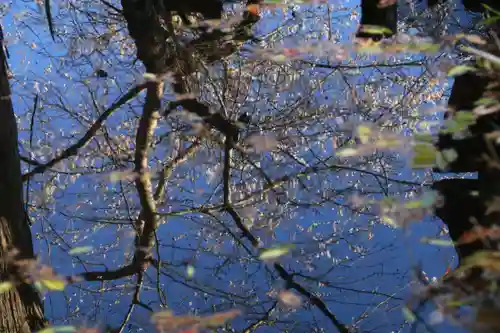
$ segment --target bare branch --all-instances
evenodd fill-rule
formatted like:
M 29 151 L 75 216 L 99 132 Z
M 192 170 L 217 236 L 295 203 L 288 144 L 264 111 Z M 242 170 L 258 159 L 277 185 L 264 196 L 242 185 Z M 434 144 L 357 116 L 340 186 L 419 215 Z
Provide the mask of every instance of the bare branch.
M 287 287 L 295 290 L 306 298 L 324 314 L 341 333 L 348 333 L 347 327 L 340 322 L 337 318 L 328 308 L 324 301 L 310 292 L 301 285 L 293 280 L 293 275 L 287 272 L 281 264 L 275 262 L 274 267 L 279 275 L 286 283 Z M 249 239 L 255 248 L 259 248 L 259 241 L 249 230 L 243 223 L 240 216 L 238 214 L 230 205 L 226 205 L 226 211 L 229 213 L 244 236 Z
M 123 96 L 100 115 L 99 117 L 84 135 L 84 136 L 74 144 L 67 148 L 58 156 L 46 163 L 37 166 L 31 171 L 23 175 L 22 178 L 23 182 L 27 180 L 36 174 L 42 173 L 56 164 L 68 158 L 77 154 L 79 149 L 85 146 L 94 136 L 113 112 L 126 103 L 132 98 L 139 94 L 146 86 L 146 84 L 140 84 L 132 88 Z
M 172 173 L 176 166 L 177 166 L 185 161 L 197 151 L 201 144 L 201 140 L 198 139 L 194 142 L 184 151 L 180 153 L 176 156 L 174 160 L 167 164 L 161 172 L 159 181 L 153 197 L 155 201 L 160 200 L 163 195 L 165 191 L 165 186 Z
M 336 317 L 328 308 L 326 304 L 317 296 L 313 294 L 307 290 L 301 285 L 293 280 L 293 276 L 285 270 L 281 264 L 275 262 L 274 267 L 282 279 L 286 281 L 287 287 L 295 290 L 299 293 L 305 297 L 323 313 L 333 324 L 339 332 L 344 333 L 348 333 L 349 331 L 346 326 L 341 323 Z

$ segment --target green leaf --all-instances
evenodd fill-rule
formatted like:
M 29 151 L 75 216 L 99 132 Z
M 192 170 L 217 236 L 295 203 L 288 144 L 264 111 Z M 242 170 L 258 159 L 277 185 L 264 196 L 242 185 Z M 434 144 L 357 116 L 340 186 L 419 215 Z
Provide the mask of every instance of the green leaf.
M 455 307 L 460 307 L 468 304 L 467 303 L 467 302 L 463 300 L 459 299 L 461 300 L 451 300 L 446 303 L 447 306 L 457 308 Z
M 45 0 L 45 10 L 48 22 L 49 29 L 52 39 L 55 40 L 55 35 L 54 28 L 51 11 L 50 0 Z
M 465 111 L 460 111 L 455 113 L 454 118 L 454 119 L 459 130 L 464 130 L 471 125 L 475 124 L 477 120 L 477 118 L 475 114 L 471 112 Z
M 187 265 L 186 270 L 186 274 L 189 279 L 190 279 L 194 276 L 195 272 L 195 268 L 191 265 Z
M 72 249 L 68 252 L 68 254 L 73 255 L 75 255 L 87 253 L 92 251 L 93 249 L 93 247 L 91 246 L 84 246 L 80 247 L 76 247 Z
M 468 72 L 472 72 L 477 70 L 476 68 L 469 66 L 463 65 L 459 65 L 452 68 L 448 71 L 448 76 L 458 76 L 464 74 Z
M 454 244 L 452 240 L 442 239 L 437 239 L 427 238 L 425 237 L 421 239 L 421 242 L 427 244 L 439 246 L 454 246 Z
M 422 133 L 416 133 L 414 136 L 414 140 L 417 141 L 428 143 L 432 143 L 434 141 L 434 137 L 432 134 Z
M 386 149 L 397 148 L 401 146 L 402 145 L 402 141 L 401 139 L 393 138 L 382 138 L 375 143 L 376 147 L 380 149 Z
M 367 143 L 372 135 L 372 130 L 369 126 L 363 125 L 362 125 L 357 128 L 357 129 L 359 140 L 360 138 L 361 143 Z
M 414 148 L 415 157 L 413 157 L 412 166 L 414 168 L 424 168 L 431 167 L 435 166 L 436 162 L 436 155 L 437 151 L 435 147 L 431 144 L 417 143 Z
M 500 11 L 498 11 L 486 4 L 482 3 L 483 8 L 484 7 L 489 11 L 499 16 L 500 16 Z
M 439 44 L 433 43 L 419 43 L 421 44 L 416 44 L 415 50 L 418 51 L 430 53 L 435 53 L 439 51 L 441 47 Z
M 50 279 L 52 280 L 42 280 L 40 281 L 47 289 L 52 290 L 60 291 L 64 290 L 65 286 L 65 282 L 62 280 Z
M 496 272 L 500 271 L 500 251 L 483 250 L 476 253 L 465 258 L 464 262 L 464 266 L 472 267 L 477 266 L 481 267 L 487 270 Z
M 482 23 L 484 25 L 490 25 L 495 23 L 499 21 L 500 21 L 500 16 L 493 16 L 489 17 L 483 20 Z
M 423 202 L 422 204 L 421 200 L 411 200 L 413 201 L 409 201 L 404 204 L 404 207 L 408 209 L 412 209 L 419 208 L 423 207 Z
M 458 153 L 453 149 L 446 149 L 442 151 L 441 152 L 441 153 L 447 162 L 451 162 L 455 161 L 458 157 Z
M 425 191 L 420 200 L 422 204 L 422 207 L 429 208 L 427 207 L 432 207 L 436 202 L 439 196 L 439 192 L 437 191 L 431 190 L 427 190 L 429 191 Z
M 392 30 L 386 27 L 374 25 L 362 25 L 360 31 L 361 29 L 361 32 L 372 34 L 391 34 L 393 33 Z
M 385 224 L 395 228 L 399 228 L 399 224 L 392 218 L 386 215 L 382 215 L 381 218 L 381 222 Z
M 458 153 L 453 149 L 445 149 L 437 154 L 436 157 L 436 164 L 440 170 L 446 170 L 448 166 L 448 164 L 454 161 L 458 158 Z
M 287 245 L 282 245 L 267 249 L 262 250 L 261 254 L 259 255 L 259 259 L 262 260 L 272 260 L 280 257 L 290 252 L 290 250 L 294 248 L 294 245 L 289 244 Z
M 155 74 L 151 73 L 147 73 L 147 72 L 143 74 L 144 79 L 147 81 L 158 81 L 158 77 Z
M 403 314 L 405 318 L 409 323 L 413 323 L 416 319 L 416 317 L 414 313 L 408 307 L 404 306 L 402 309 Z
M 124 180 L 128 181 L 132 181 L 136 179 L 140 176 L 138 173 L 133 171 L 128 170 L 126 171 L 117 171 L 111 172 L 109 176 L 112 183 L 115 183 Z M 148 173 L 143 173 L 143 175 L 147 174 Z
M 486 106 L 491 105 L 495 105 L 499 103 L 499 101 L 498 100 L 493 98 L 492 98 L 485 97 L 481 98 L 474 103 L 476 105 L 482 105 Z
M 358 53 L 363 54 L 379 54 L 383 53 L 383 49 L 378 45 L 373 45 L 367 44 L 370 46 L 364 45 L 363 45 L 358 49 Z
M 56 332 L 55 328 L 49 327 L 50 328 L 46 328 L 39 331 L 38 333 L 56 333 Z
M 336 152 L 336 156 L 341 157 L 349 157 L 356 156 L 360 153 L 359 152 L 357 149 L 351 148 L 345 148 Z
M 44 290 L 44 287 L 43 286 L 39 281 L 35 281 L 34 284 L 37 290 L 41 292 L 45 291 Z
M 11 288 L 12 290 L 13 285 L 10 281 L 3 281 L 5 282 L 0 282 L 0 294 L 9 291 Z
M 122 180 L 122 174 L 119 172 L 112 172 L 110 175 L 110 181 L 113 183 L 115 183 L 121 180 Z
M 77 331 L 75 327 L 73 326 L 59 326 L 57 327 L 48 327 L 37 332 L 40 333 L 58 333 L 75 332 Z

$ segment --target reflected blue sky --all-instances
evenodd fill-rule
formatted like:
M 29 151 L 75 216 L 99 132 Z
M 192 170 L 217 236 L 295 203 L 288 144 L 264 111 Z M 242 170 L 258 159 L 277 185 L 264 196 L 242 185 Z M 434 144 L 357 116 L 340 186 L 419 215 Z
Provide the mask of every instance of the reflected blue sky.
M 279 260 L 306 287 L 320 296 L 343 323 L 352 324 L 366 311 L 368 318 L 360 322 L 361 332 L 409 332 L 399 305 L 411 295 L 412 268 L 417 264 L 431 277 L 443 275 L 454 253 L 453 249 L 422 244 L 420 238 L 438 234 L 443 225 L 431 217 L 412 225 L 409 230 L 393 229 L 381 224 L 374 214 L 357 214 L 347 209 L 348 199 L 341 189 L 363 192 L 374 198 L 381 198 L 380 183 L 385 181 L 364 171 L 380 170 L 380 166 L 357 163 L 358 171 L 342 169 L 305 180 L 299 185 L 318 190 L 339 190 L 329 194 L 331 200 L 316 207 L 297 204 L 310 199 L 318 193 L 296 190 L 296 206 L 289 211 L 273 198 L 255 205 L 257 211 L 264 212 L 271 208 L 274 216 L 257 216 L 253 224 L 277 222 L 274 240 L 266 230 L 256 232 L 268 247 L 280 242 L 296 244 L 296 250 Z M 30 28 L 15 23 L 12 17 L 27 9 L 43 13 L 34 3 L 12 4 L 12 11 L 3 19 L 11 56 L 9 60 L 15 76 L 12 83 L 16 111 L 19 117 L 23 154 L 43 162 L 55 153 L 51 150 L 65 148 L 79 138 L 98 113 L 128 89 L 141 74 L 141 66 L 121 57 L 118 44 L 111 44 L 100 53 L 91 53 L 94 44 L 86 42 L 73 57 L 75 63 L 64 63 L 68 51 L 63 43 L 51 41 L 44 22 Z M 254 308 L 264 313 L 275 301 L 267 295 L 270 290 L 282 288 L 282 282 L 271 278 L 270 267 L 235 244 L 233 239 L 224 234 L 224 228 L 200 214 L 186 213 L 181 216 L 170 216 L 157 232 L 161 244 L 159 251 L 162 260 L 170 264 L 162 270 L 159 281 L 153 268 L 148 269 L 146 279 L 151 286 L 143 291 L 141 301 L 160 311 L 164 300 L 179 315 L 199 309 L 201 314 L 241 307 L 254 302 Z M 49 200 L 45 210 L 33 211 L 35 247 L 42 260 L 64 275 L 77 274 L 86 269 L 94 270 L 111 269 L 127 262 L 133 251 L 133 239 L 126 204 L 136 215 L 138 204 L 132 184 L 125 182 L 111 184 L 107 176 L 113 167 L 109 159 L 97 158 L 93 167 L 108 170 L 100 174 L 83 174 L 72 180 L 70 174 L 59 174 L 52 182 L 59 186 L 54 192 L 54 202 Z M 104 322 L 114 326 L 121 322 L 129 306 L 134 285 L 127 279 L 107 283 L 85 283 L 68 287 L 64 292 L 51 292 L 45 297 L 46 314 L 53 321 L 88 325 Z M 334 119 L 361 114 L 363 105 L 347 104 L 345 84 L 350 83 L 358 93 L 364 91 L 367 79 L 380 86 L 380 79 L 397 72 L 402 76 L 418 76 L 425 70 L 414 66 L 391 69 L 367 68 L 355 76 L 302 65 L 304 78 L 325 80 L 321 87 L 310 92 L 311 108 L 326 104 L 336 116 L 307 129 L 302 135 L 338 126 Z M 167 196 L 171 201 L 160 212 L 183 211 L 194 205 L 216 203 L 221 194 L 219 181 L 209 182 L 205 175 L 210 166 L 210 152 L 203 153 L 175 171 Z M 285 326 L 295 332 L 313 331 L 315 325 L 333 333 L 330 322 L 315 308 L 308 307 L 288 313 L 279 313 L 279 321 L 275 327 L 260 328 L 257 332 L 281 332 Z M 349 43 L 358 24 L 347 24 L 358 1 L 345 1 L 342 9 L 331 14 L 330 24 L 341 28 L 330 40 L 336 43 Z M 301 8 L 295 20 L 301 20 L 297 33 L 289 33 L 282 45 L 289 47 L 306 40 L 297 38 L 317 28 L 315 17 L 329 15 L 325 7 Z M 142 96 L 114 114 L 107 122 L 110 136 L 133 134 L 135 127 L 120 127 L 123 122 L 140 113 Z M 408 167 L 406 157 L 394 155 L 391 175 L 393 179 L 420 182 L 428 178 L 427 172 L 415 172 Z M 300 172 L 304 167 L 292 161 L 275 165 L 263 154 L 260 163 L 275 177 Z M 332 156 L 335 149 L 331 140 L 302 152 L 301 158 L 306 161 Z M 33 147 L 29 147 L 30 116 L 33 111 L 34 93 L 37 89 L 46 97 L 37 117 Z M 256 30 L 258 36 L 277 29 L 283 21 L 294 18 L 267 14 Z M 152 331 L 148 311 L 137 306 L 132 315 L 130 330 L 142 327 L 144 331 Z M 32 191 L 30 205 L 40 205 L 39 196 L 51 175 L 37 175 L 31 183 Z M 67 254 L 70 247 L 92 245 L 95 250 L 92 254 L 73 257 Z M 410 186 L 393 181 L 385 183 L 386 194 L 404 193 Z M 294 95 L 287 91 L 276 97 L 272 93 L 277 108 L 287 104 Z M 64 113 L 58 103 L 58 95 L 79 114 L 80 118 Z M 261 113 L 268 112 L 265 103 L 249 101 L 241 107 L 256 109 Z M 404 91 L 394 84 L 393 89 L 381 90 L 380 96 L 404 96 Z M 105 81 L 92 75 L 97 68 L 105 68 L 111 76 Z M 155 154 L 156 159 L 164 159 L 170 147 L 160 147 Z M 196 267 L 193 279 L 186 278 L 186 262 Z M 400 121 L 408 110 L 394 110 L 394 121 Z M 237 318 L 233 326 L 240 331 L 249 324 Z M 157 133 L 168 133 L 172 126 L 163 122 Z M 445 332 L 460 330 L 442 324 L 435 329 Z M 91 223 L 91 219 L 101 220 L 105 215 L 113 224 Z M 90 92 L 94 92 L 99 110 L 94 110 Z M 85 159 L 77 159 L 74 163 L 85 168 Z M 370 121 L 375 116 L 366 113 L 361 120 Z M 259 314 L 246 313 L 251 323 Z M 160 287 L 166 297 L 158 297 L 156 286 Z M 122 171 L 132 167 L 130 162 L 123 162 Z M 413 55 L 407 59 L 426 60 L 423 56 Z M 329 40 L 328 36 L 318 34 L 316 39 Z M 358 61 L 368 63 L 374 58 L 366 57 Z M 102 143 L 92 141 L 88 146 L 93 147 Z M 84 150 L 92 160 L 91 150 Z M 220 216 L 227 224 L 228 216 Z M 15 37 L 20 31 L 21 42 Z M 462 13 L 459 19 L 469 19 Z

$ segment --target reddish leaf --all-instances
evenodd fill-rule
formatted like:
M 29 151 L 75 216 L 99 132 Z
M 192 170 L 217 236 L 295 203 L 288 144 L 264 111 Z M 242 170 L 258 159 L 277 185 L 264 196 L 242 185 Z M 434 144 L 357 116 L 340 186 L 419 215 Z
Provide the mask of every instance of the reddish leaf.
M 255 15 L 259 15 L 260 7 L 258 4 L 252 4 L 247 6 L 247 11 L 252 14 Z

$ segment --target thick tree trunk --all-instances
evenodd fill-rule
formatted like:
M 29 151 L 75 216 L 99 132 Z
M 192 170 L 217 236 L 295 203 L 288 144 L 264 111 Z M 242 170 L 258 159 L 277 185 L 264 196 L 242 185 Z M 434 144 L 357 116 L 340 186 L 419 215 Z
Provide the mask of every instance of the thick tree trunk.
M 18 249 L 20 258 L 28 258 L 33 257 L 33 249 L 31 233 L 24 210 L 18 141 L 17 125 L 11 100 L 6 57 L 3 46 L 0 45 L 0 186 L 0 281 L 10 280 L 18 285 L 9 291 L 0 294 L 0 332 L 12 333 L 21 332 L 30 332 L 41 329 L 45 324 L 42 304 L 38 293 L 28 284 L 20 283 L 19 278 L 15 276 L 15 269 L 8 259 L 6 254 L 12 249 Z

